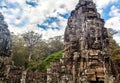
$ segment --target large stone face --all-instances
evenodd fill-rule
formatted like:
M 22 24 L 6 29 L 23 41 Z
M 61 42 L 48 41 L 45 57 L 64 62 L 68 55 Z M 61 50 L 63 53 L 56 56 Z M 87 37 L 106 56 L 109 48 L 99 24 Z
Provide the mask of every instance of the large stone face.
M 59 63 L 52 63 L 50 69 L 48 69 L 47 83 L 90 83 L 114 83 L 118 81 L 117 78 L 117 72 L 110 58 L 109 49 L 109 40 L 107 30 L 104 26 L 104 21 L 105 20 L 101 19 L 100 15 L 97 11 L 96 6 L 93 2 L 92 0 L 79 0 L 79 2 L 76 7 L 75 10 L 72 11 L 70 16 L 68 19 L 67 25 L 65 30 L 64 39 L 65 47 L 65 51 Z
M 102 47 L 103 40 L 106 40 L 107 35 L 107 32 L 105 28 L 104 27 L 104 20 L 100 18 L 100 14 L 98 13 L 97 12 L 95 4 L 90 0 L 81 0 L 76 7 L 76 9 L 71 12 L 71 15 L 68 20 L 68 24 L 66 28 L 65 35 L 65 43 L 72 42 L 70 41 L 74 42 L 78 42 L 80 47 L 76 49 L 84 49 L 82 48 L 91 49 L 100 49 L 101 51 Z M 106 34 L 103 33 L 103 31 L 106 32 Z M 104 37 L 106 38 L 103 38 Z

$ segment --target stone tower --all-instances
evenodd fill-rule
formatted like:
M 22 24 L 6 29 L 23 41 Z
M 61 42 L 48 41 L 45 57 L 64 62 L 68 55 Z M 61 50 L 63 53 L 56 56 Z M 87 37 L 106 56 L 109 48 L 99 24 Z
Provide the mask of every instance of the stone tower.
M 0 56 L 5 56 L 3 57 L 8 56 L 9 57 L 11 53 L 11 45 L 10 32 L 9 32 L 7 23 L 4 21 L 4 17 L 0 11 Z
M 60 62 L 55 62 L 51 63 L 51 67 L 47 70 L 47 83 L 118 83 L 117 76 L 117 72 L 115 69 L 115 67 L 110 58 L 109 49 L 109 39 L 108 35 L 107 30 L 104 26 L 104 22 L 105 23 L 103 19 L 101 19 L 100 15 L 97 11 L 96 6 L 93 2 L 92 0 L 79 0 L 79 2 L 76 7 L 75 10 L 72 11 L 70 17 L 68 18 L 68 22 L 65 30 L 64 39 L 65 47 L 65 51 L 63 54 L 61 60 L 60 58 Z
M 11 56 L 11 44 L 10 33 L 8 29 L 8 26 L 4 20 L 4 17 L 0 11 L 0 83 L 5 83 L 6 78 L 7 79 L 10 68 L 11 59 L 10 54 Z

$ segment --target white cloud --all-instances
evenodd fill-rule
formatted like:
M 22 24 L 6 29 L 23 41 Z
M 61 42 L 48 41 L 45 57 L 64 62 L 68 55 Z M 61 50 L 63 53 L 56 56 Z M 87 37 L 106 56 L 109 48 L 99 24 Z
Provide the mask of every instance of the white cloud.
M 64 34 L 64 30 L 66 26 L 67 22 L 67 19 L 63 19 L 65 18 L 59 16 L 58 13 L 64 14 L 69 12 L 74 9 L 79 0 L 38 0 L 38 6 L 34 7 L 30 7 L 32 6 L 26 4 L 25 1 L 27 0 L 7 0 L 8 2 L 14 5 L 14 3 L 18 3 L 20 5 L 14 9 L 10 8 L 8 9 L 4 8 L 1 10 L 4 13 L 5 19 L 9 25 L 9 27 L 10 31 L 16 33 L 14 34 L 21 33 L 22 33 L 28 30 L 33 30 L 39 33 L 42 33 L 44 38 L 46 39 L 57 35 L 62 35 Z M 112 28 L 116 30 L 120 30 L 120 17 L 119 8 L 118 8 L 114 6 L 112 7 L 111 8 L 111 12 L 108 14 L 113 18 L 108 19 L 106 22 L 105 26 L 109 28 Z M 53 30 L 50 28 L 46 30 L 40 29 L 42 28 L 37 28 L 36 25 L 37 23 L 41 24 L 45 21 L 47 17 L 56 17 L 60 20 L 59 25 L 55 22 L 48 26 L 53 27 L 55 27 L 60 26 L 60 30 L 54 29 L 56 30 Z M 117 2 L 119 0 L 94 0 L 94 1 L 96 4 L 98 12 L 102 14 L 103 12 L 104 14 L 103 9 L 109 5 L 110 4 Z M 20 28 L 14 25 L 17 24 L 21 23 L 24 18 L 28 18 L 29 19 L 29 23 L 25 26 L 21 28 Z M 118 35 L 117 34 L 114 38 L 118 41 L 120 41 L 119 39 L 120 39 Z M 6 6 L 8 4 L 3 2 L 2 1 L 2 5 Z
M 45 38 L 47 38 L 57 35 L 61 35 L 65 32 L 64 31 L 66 24 L 64 24 L 68 21 L 67 20 L 59 16 L 58 13 L 65 14 L 63 13 L 67 13 L 74 9 L 76 4 L 77 4 L 78 0 L 56 0 L 58 1 L 54 0 L 40 0 L 38 4 L 38 6 L 34 7 L 32 7 L 26 4 L 25 1 L 26 0 L 8 0 L 8 3 L 12 4 L 15 3 L 19 3 L 20 6 L 14 9 L 11 8 L 7 9 L 2 9 L 3 14 L 4 12 L 5 19 L 9 25 L 9 27 L 10 31 L 15 32 L 17 35 L 17 33 L 21 33 L 31 29 L 37 31 L 38 29 L 39 33 L 42 33 Z M 58 17 L 59 21 L 60 20 L 59 24 L 60 30 L 55 29 L 57 30 L 48 29 L 47 31 L 40 29 L 39 30 L 36 26 L 37 23 L 42 24 L 47 17 Z M 29 22 L 24 28 L 20 28 L 14 25 L 17 24 L 18 24 L 25 18 L 27 17 L 29 18 Z M 50 25 L 51 27 L 55 27 L 55 26 L 57 27 L 58 26 L 55 22 Z M 7 14 L 10 13 L 12 14 Z
M 115 17 L 113 16 L 117 17 L 120 17 L 120 9 L 118 8 L 114 5 L 111 7 L 111 10 L 109 14 L 110 16 Z
M 117 2 L 119 0 L 93 0 L 96 4 L 98 8 L 103 8 L 110 4 L 111 3 Z
M 114 39 L 116 40 L 119 45 L 120 45 L 120 35 L 118 34 L 116 35 L 114 35 L 113 38 Z
M 112 17 L 108 19 L 105 24 L 105 27 L 111 28 L 117 31 L 120 31 L 120 9 L 118 8 L 114 5 L 111 7 L 110 13 L 109 11 L 109 15 Z M 113 37 L 119 45 L 120 43 L 120 35 L 119 34 L 115 34 L 117 35 L 113 35 L 115 36 Z
M 114 29 L 115 30 L 120 30 L 120 17 L 113 17 L 109 19 L 108 19 L 105 24 L 105 27 Z
M 103 13 L 103 9 L 110 4 L 117 2 L 119 0 L 92 0 L 95 2 L 99 13 L 102 14 Z

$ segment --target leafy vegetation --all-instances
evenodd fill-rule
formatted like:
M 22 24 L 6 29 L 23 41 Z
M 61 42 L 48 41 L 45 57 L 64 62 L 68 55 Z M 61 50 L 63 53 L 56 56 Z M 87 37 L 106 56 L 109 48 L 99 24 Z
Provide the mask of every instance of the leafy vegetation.
M 47 56 L 44 60 L 39 63 L 36 63 L 36 65 L 33 61 L 31 65 L 29 65 L 28 70 L 36 71 L 45 72 L 47 69 L 48 68 L 50 67 L 50 62 L 55 62 L 59 61 L 62 55 L 63 51 L 63 50 L 56 52 Z
M 39 34 L 32 31 L 31 32 L 27 32 L 21 35 L 16 35 L 12 34 L 12 44 L 13 48 L 12 46 L 13 53 L 12 51 L 13 55 L 12 58 L 14 62 L 14 66 L 15 65 L 19 67 L 25 67 L 27 69 L 32 69 L 29 67 L 34 67 L 32 66 L 38 64 L 36 63 L 41 63 L 44 59 L 53 53 L 57 52 L 63 49 L 64 46 L 62 40 L 61 42 L 62 38 L 61 36 L 57 36 L 49 39 L 50 40 L 43 40 L 41 35 L 39 35 Z
M 116 67 L 116 68 L 120 74 L 120 47 L 113 38 L 113 35 L 117 33 L 115 30 L 109 29 L 108 29 L 110 41 L 110 52 L 112 61 L 115 63 Z

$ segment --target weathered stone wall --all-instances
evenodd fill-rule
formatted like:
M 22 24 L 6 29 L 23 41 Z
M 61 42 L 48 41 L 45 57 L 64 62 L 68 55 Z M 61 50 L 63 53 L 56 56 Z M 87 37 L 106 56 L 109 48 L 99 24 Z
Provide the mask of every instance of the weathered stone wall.
M 25 83 L 47 83 L 46 81 L 47 77 L 46 79 L 46 74 L 45 73 L 33 72 L 27 72 L 26 81 Z
M 24 70 L 24 68 L 20 67 L 11 66 L 9 70 L 9 72 L 4 75 L 1 75 L 0 73 L 0 82 L 3 83 L 47 83 L 46 81 L 47 77 L 46 79 L 46 74 L 44 73 L 36 72 L 32 72 Z M 2 70 L 0 71 L 5 71 L 5 72 L 8 70 Z M 5 68 L 3 69 L 7 69 L 9 68 Z

